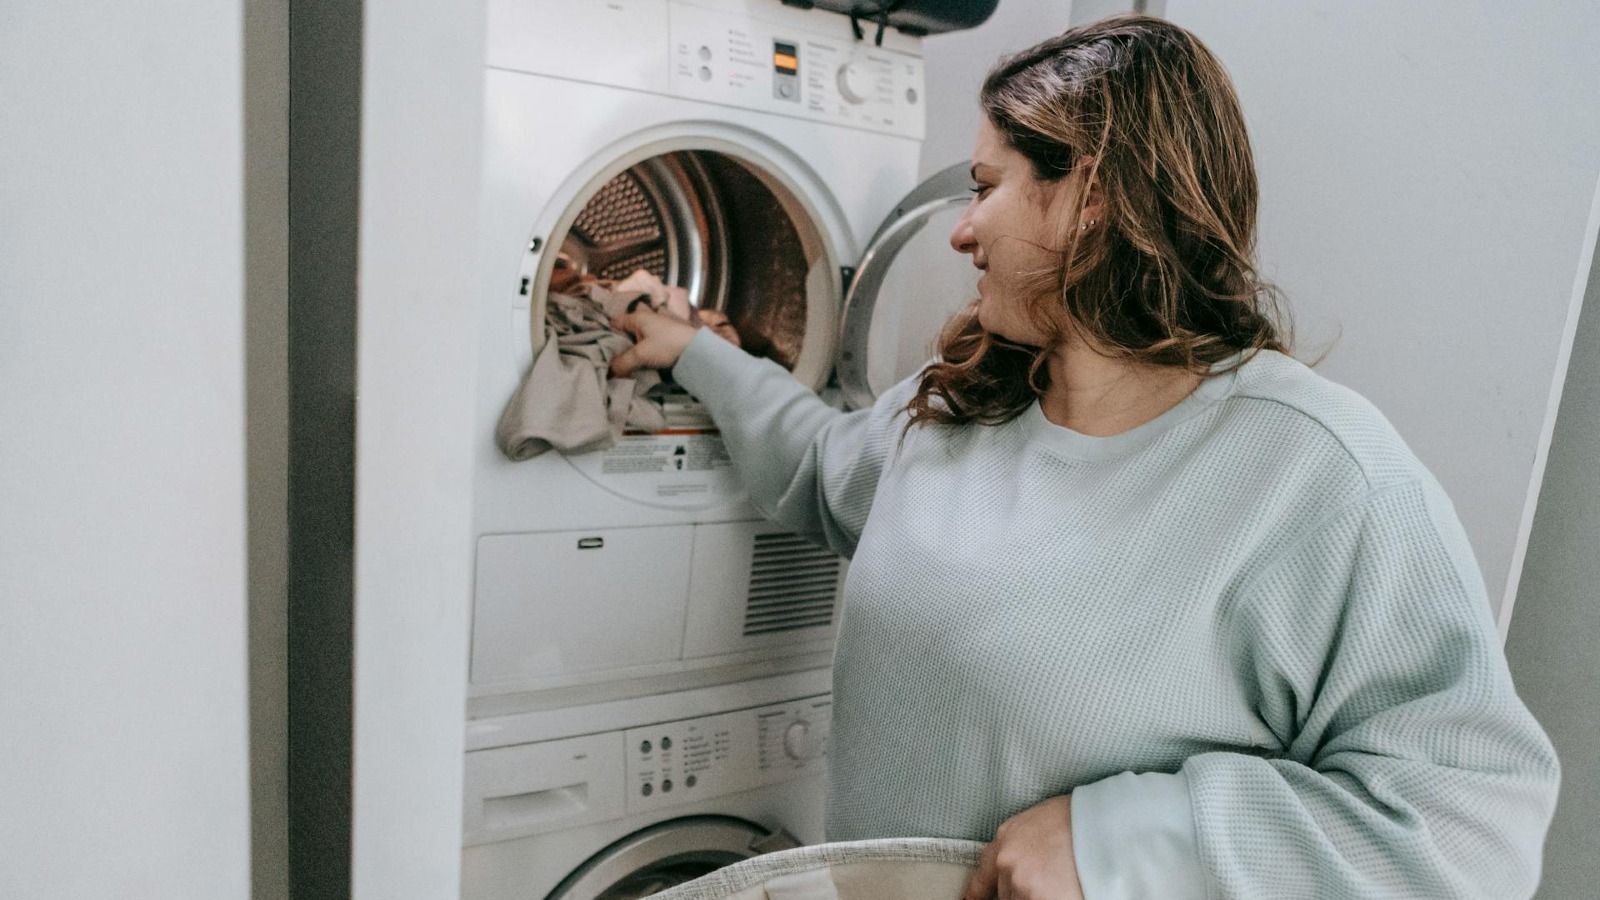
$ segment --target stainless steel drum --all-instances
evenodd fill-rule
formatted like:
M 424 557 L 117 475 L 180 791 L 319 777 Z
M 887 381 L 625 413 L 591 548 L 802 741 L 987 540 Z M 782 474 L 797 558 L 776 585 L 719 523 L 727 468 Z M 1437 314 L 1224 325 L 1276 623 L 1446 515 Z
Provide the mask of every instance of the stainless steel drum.
M 609 280 L 623 279 L 637 269 L 645 269 L 668 284 L 686 287 L 695 306 L 720 309 L 726 302 L 726 227 L 717 195 L 703 166 L 693 154 L 673 154 L 651 158 L 611 178 L 585 203 L 566 236 L 560 242 L 558 267 Z
M 712 150 L 679 150 L 650 157 L 617 174 L 578 200 L 582 205 L 567 232 L 554 242 L 559 249 L 552 281 L 578 274 L 618 280 L 642 268 L 668 284 L 684 287 L 694 307 L 724 311 L 739 332 L 745 349 L 794 370 L 808 336 L 807 305 L 817 284 L 814 276 L 823 244 L 815 224 L 795 214 L 800 207 L 775 179 L 746 162 Z M 836 308 L 838 298 L 822 297 L 820 301 Z

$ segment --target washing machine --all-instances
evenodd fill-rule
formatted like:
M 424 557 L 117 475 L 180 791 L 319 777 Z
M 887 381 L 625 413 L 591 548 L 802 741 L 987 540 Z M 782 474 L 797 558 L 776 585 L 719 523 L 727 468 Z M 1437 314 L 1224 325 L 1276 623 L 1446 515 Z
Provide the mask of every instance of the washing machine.
M 826 670 L 808 671 L 598 705 L 569 707 L 521 733 L 519 742 L 497 746 L 469 745 L 465 780 L 462 900 L 619 900 L 642 897 L 750 856 L 821 840 L 830 703 Z
M 482 898 L 631 897 L 630 886 L 594 888 L 639 857 L 630 840 L 680 849 L 737 833 L 748 849 L 821 839 L 828 678 L 846 561 L 763 518 L 743 494 L 714 424 L 687 393 L 665 399 L 666 428 L 625 435 L 608 450 L 511 461 L 493 442 L 496 422 L 542 347 L 545 304 L 553 277 L 621 278 L 640 268 L 686 290 L 693 305 L 727 313 L 748 352 L 774 360 L 836 406 L 859 407 L 924 363 L 946 318 L 975 297 L 976 272 L 944 244 L 970 186 L 965 162 L 918 183 L 926 94 L 920 34 L 981 24 L 996 0 L 907 0 L 883 6 L 834 0 L 491 0 L 487 25 L 473 536 L 475 557 L 468 702 L 463 895 Z M 687 771 L 691 736 L 701 766 L 706 746 L 725 746 L 721 768 Z M 721 842 L 704 859 L 734 859 Z

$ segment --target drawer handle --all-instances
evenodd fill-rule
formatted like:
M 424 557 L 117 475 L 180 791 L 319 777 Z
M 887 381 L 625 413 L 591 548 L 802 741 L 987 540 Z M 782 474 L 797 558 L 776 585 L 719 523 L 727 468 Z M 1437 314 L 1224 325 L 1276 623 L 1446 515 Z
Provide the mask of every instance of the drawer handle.
M 556 788 L 501 797 L 486 798 L 483 805 L 485 823 L 490 829 L 569 818 L 587 809 L 587 783 L 582 783 Z

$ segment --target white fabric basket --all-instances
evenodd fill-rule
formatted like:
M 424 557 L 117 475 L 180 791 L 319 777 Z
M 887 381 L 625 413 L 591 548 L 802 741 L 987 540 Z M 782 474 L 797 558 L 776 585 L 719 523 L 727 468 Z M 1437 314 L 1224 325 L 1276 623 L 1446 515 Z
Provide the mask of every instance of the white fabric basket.
M 928 838 L 907 838 L 827 843 L 771 853 L 738 862 L 652 896 L 654 900 L 958 900 L 972 871 L 976 868 L 983 845 L 974 841 Z

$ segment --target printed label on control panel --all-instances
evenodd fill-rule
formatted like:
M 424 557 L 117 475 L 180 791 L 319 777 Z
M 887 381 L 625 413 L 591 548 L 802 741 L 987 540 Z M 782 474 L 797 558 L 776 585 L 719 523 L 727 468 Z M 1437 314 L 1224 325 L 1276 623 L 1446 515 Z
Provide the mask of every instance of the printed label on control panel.
M 792 779 L 824 769 L 831 697 L 824 695 L 767 707 L 630 729 L 624 733 L 628 751 L 627 806 L 629 814 L 670 805 L 717 797 Z

